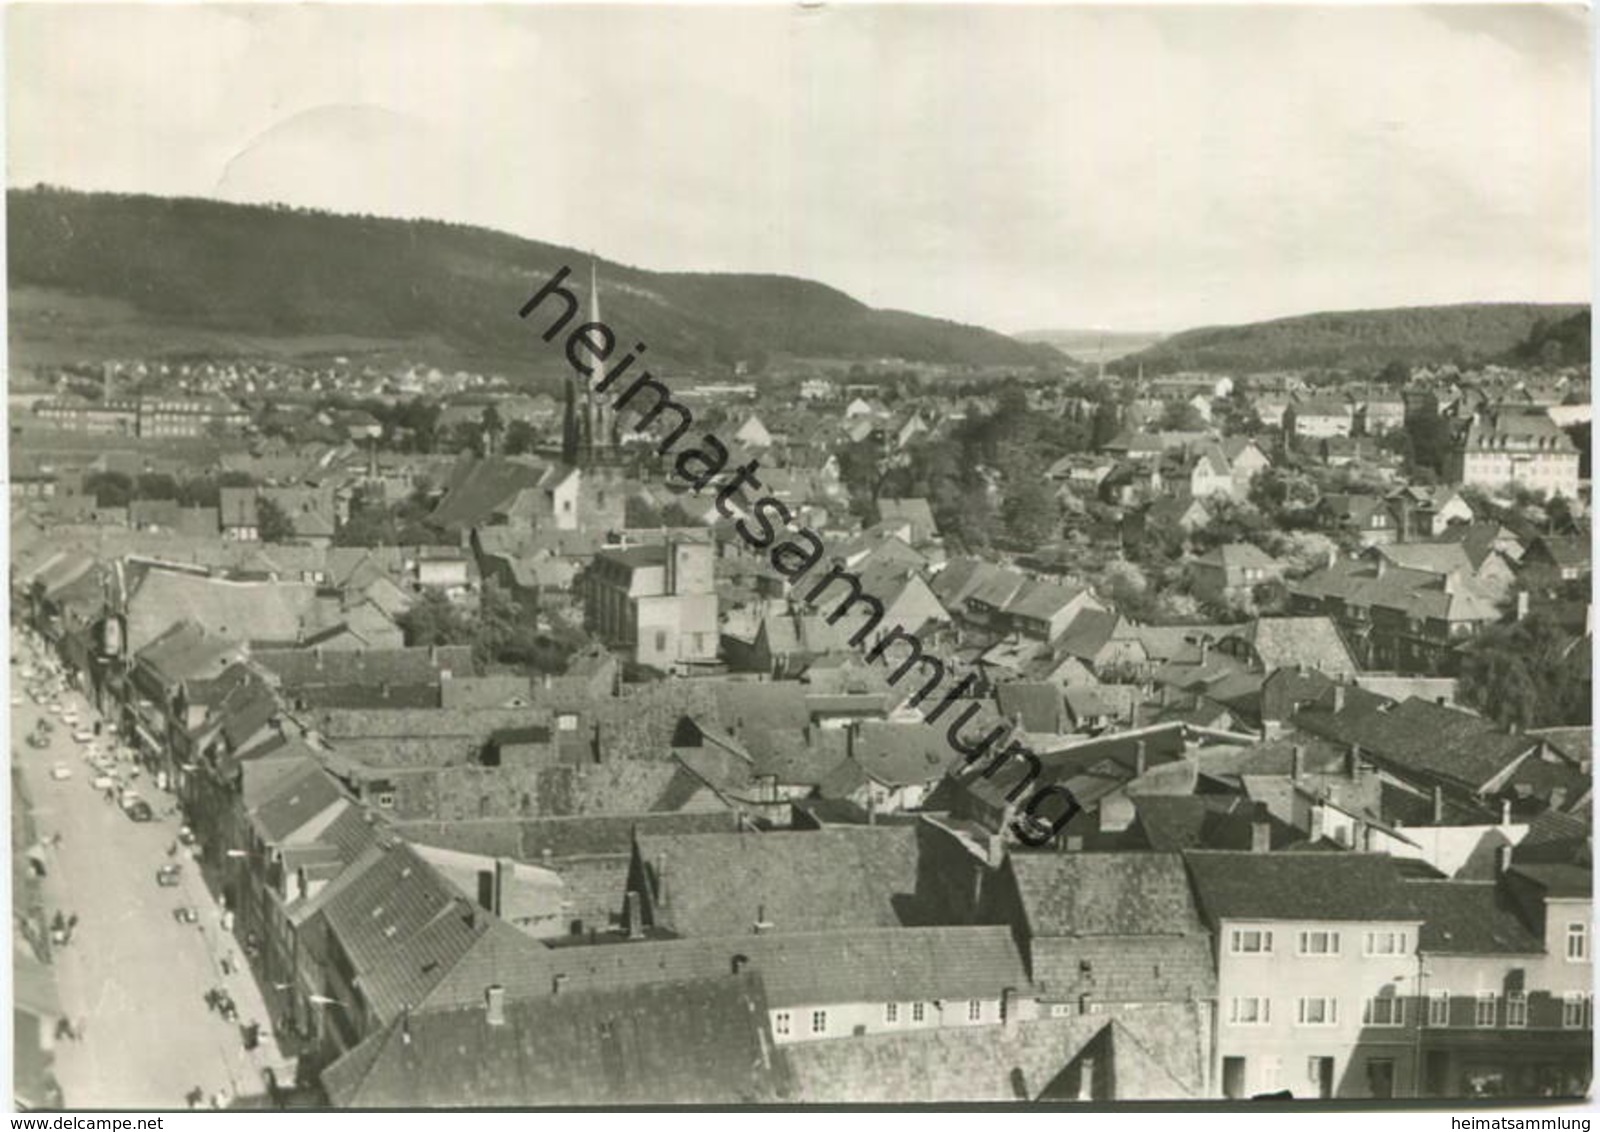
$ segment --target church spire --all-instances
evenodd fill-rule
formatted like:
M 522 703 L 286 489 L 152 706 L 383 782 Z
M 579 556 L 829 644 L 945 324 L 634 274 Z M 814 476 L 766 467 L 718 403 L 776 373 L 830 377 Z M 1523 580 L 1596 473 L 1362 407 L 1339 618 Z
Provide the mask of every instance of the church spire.
M 594 390 L 605 381 L 605 369 L 603 361 L 596 359 L 594 370 L 586 386 L 586 402 L 588 426 L 587 447 L 588 462 L 595 463 L 599 453 L 608 451 L 615 442 L 615 413 L 602 398 L 596 398 Z M 602 322 L 598 294 L 597 261 L 591 254 L 591 283 L 589 301 L 588 321 L 595 323 Z

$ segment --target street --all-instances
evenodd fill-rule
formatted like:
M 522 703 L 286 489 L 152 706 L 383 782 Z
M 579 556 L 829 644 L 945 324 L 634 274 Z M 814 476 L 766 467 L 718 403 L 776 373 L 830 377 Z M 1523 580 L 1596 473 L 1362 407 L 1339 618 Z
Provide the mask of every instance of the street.
M 34 800 L 40 840 L 60 834 L 60 846 L 49 851 L 44 889 L 48 909 L 79 917 L 70 945 L 54 948 L 54 966 L 63 1009 L 79 1037 L 57 1042 L 56 1071 L 68 1108 L 185 1108 L 185 1096 L 198 1086 L 208 1098 L 260 1094 L 264 1089 L 260 1066 L 272 1061 L 271 1041 L 263 1031 L 264 1048 L 254 1054 L 244 1050 L 238 1024 L 269 1021 L 247 969 L 222 976 L 220 958 L 238 952 L 221 928 L 220 914 L 186 851 L 167 856 L 180 825 L 172 796 L 158 789 L 147 774 L 134 784 L 156 811 L 156 820 L 136 824 L 89 782 L 94 773 L 69 728 L 58 721 L 47 748 L 36 749 L 23 742 L 47 709 L 28 700 L 15 666 L 12 670 L 13 695 L 23 691 L 23 704 L 12 704 L 12 751 Z M 238 1005 L 239 1019 L 229 1024 L 205 1004 L 207 989 L 224 985 Z M 83 695 L 69 690 L 59 700 L 76 708 L 81 725 L 92 727 L 95 714 Z M 155 872 L 172 859 L 184 865 L 179 887 L 158 887 Z M 173 912 L 186 904 L 199 912 L 198 924 L 178 922 Z M 71 768 L 71 778 L 53 781 L 50 768 L 57 763 Z M 23 666 L 34 657 L 16 637 L 12 644 Z

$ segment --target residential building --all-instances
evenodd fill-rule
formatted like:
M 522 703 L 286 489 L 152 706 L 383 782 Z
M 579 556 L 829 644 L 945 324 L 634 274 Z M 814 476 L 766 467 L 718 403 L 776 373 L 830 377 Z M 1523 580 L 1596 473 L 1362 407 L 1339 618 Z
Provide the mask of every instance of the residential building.
M 1579 454 L 1570 437 L 1544 412 L 1500 406 L 1477 414 L 1459 438 L 1447 462 L 1446 475 L 1451 482 L 1495 492 L 1507 492 L 1516 488 L 1575 499 L 1579 496 Z
M 1298 1098 L 1385 1098 L 1412 1095 L 1416 1046 L 1406 1026 L 1406 987 L 1395 979 L 1413 970 L 1421 920 L 1390 857 L 1381 854 L 1195 851 L 1185 854 L 1200 910 L 1215 936 L 1217 1017 L 1215 1077 L 1223 1097 L 1239 1099 L 1285 1091 Z
M 586 625 L 603 640 L 623 650 L 637 664 L 663 671 L 678 671 L 715 662 L 719 650 L 718 597 L 713 584 L 713 547 L 707 542 L 671 540 L 667 543 L 598 552 L 583 579 Z

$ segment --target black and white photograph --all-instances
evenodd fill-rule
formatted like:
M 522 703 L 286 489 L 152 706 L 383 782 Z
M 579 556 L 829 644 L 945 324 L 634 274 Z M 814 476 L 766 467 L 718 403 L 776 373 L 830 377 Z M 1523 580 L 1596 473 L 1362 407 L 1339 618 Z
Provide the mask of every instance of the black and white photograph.
M 800 3 L 7 3 L 4 17 L 11 920 L 12 1110 L 184 1114 L 374 1110 L 621 1110 L 1040 1111 L 1118 1124 L 1132 1111 L 1411 1114 L 1439 1128 L 1488 1128 L 1505 1113 L 1588 1132 L 1593 1068 L 1592 522 L 1593 11 L 1585 5 Z

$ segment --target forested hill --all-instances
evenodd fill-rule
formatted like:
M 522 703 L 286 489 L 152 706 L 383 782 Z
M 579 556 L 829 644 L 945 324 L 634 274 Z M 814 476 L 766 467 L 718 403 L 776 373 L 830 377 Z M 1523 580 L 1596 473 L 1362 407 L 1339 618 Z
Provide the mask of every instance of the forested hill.
M 569 264 L 586 292 L 589 256 L 579 251 L 475 227 L 215 202 L 36 188 L 7 192 L 10 287 L 47 288 L 51 293 L 119 301 L 156 326 L 263 339 L 344 335 L 378 341 L 435 343 L 464 358 L 527 357 L 539 343 L 515 314 L 536 285 Z M 781 354 L 848 359 L 902 358 L 913 361 L 1019 366 L 1063 360 L 1051 347 L 1020 342 L 985 329 L 895 311 L 875 310 L 819 282 L 769 275 L 656 273 L 599 261 L 602 317 L 631 341 L 645 341 L 656 356 L 691 365 L 753 361 Z M 13 322 L 13 336 L 28 329 Z
M 1537 325 L 1550 325 L 1588 311 L 1582 304 L 1471 304 L 1312 314 L 1252 324 L 1194 329 L 1176 334 L 1143 351 L 1123 357 L 1111 368 L 1131 374 L 1141 366 L 1147 375 L 1184 370 L 1250 372 L 1311 367 L 1379 367 L 1394 360 L 1415 364 L 1498 360 L 1526 344 Z

